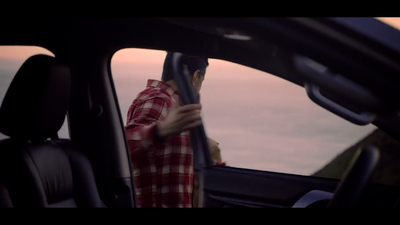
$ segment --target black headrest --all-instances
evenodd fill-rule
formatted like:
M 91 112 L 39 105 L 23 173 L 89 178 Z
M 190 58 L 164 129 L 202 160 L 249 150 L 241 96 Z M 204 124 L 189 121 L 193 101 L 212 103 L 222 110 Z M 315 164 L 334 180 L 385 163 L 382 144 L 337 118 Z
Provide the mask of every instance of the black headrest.
M 26 60 L 17 73 L 11 83 L 5 96 L 0 109 L 0 132 L 12 138 L 24 139 L 29 140 L 46 139 L 56 134 L 64 122 L 68 107 L 70 96 L 70 92 L 71 80 L 69 67 L 55 58 L 47 55 L 34 55 Z

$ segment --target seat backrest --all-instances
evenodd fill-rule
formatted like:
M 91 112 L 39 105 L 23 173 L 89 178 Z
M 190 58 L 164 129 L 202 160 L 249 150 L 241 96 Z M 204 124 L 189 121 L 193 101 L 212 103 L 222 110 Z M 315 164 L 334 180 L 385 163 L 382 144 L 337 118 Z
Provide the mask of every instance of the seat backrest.
M 34 55 L 26 60 L 13 79 L 5 96 L 0 109 L 0 132 L 10 137 L 0 142 L 0 183 L 4 184 L 9 193 L 14 208 L 21 207 L 105 207 L 99 196 L 94 176 L 90 162 L 74 143 L 67 139 L 58 139 L 57 133 L 63 124 L 67 113 L 69 103 L 71 86 L 71 79 L 69 67 L 54 57 L 43 55 Z
M 12 202 L 7 189 L 4 185 L 0 183 L 0 208 L 12 208 L 13 206 Z

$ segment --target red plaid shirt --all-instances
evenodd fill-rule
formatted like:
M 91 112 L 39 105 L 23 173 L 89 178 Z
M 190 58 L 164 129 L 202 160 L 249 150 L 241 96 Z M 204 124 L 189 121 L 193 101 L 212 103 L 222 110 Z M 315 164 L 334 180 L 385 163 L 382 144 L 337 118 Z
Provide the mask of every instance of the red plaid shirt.
M 129 108 L 127 116 L 126 132 L 130 150 L 136 193 L 138 207 L 192 207 L 193 183 L 194 170 L 193 165 L 193 157 L 191 149 L 189 131 L 168 138 L 162 142 L 157 143 L 155 139 L 155 127 L 157 120 L 164 120 L 173 101 L 178 101 L 178 94 L 169 85 L 160 81 L 148 79 L 146 89 L 140 92 Z

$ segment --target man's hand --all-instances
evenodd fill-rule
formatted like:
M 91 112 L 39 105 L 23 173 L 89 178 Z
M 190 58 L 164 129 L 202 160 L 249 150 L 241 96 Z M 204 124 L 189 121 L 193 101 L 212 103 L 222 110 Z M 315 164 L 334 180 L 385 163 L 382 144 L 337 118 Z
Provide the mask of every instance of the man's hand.
M 214 165 L 226 166 L 226 162 L 222 161 L 221 151 L 219 145 L 219 143 L 212 139 L 213 138 L 208 137 L 208 143 L 210 148 L 211 158 L 213 159 L 214 163 Z
M 181 106 L 174 102 L 173 103 L 165 120 L 159 122 L 157 127 L 159 136 L 162 138 L 166 138 L 170 136 L 178 134 L 185 131 L 190 130 L 202 124 L 201 113 L 201 104 L 192 104 Z

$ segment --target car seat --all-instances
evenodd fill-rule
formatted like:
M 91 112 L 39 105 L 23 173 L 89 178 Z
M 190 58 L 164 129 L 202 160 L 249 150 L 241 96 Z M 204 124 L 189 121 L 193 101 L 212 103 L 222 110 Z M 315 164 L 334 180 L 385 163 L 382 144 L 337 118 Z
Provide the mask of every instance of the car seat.
M 12 204 L 14 208 L 23 207 L 45 208 L 50 207 L 106 207 L 100 199 L 90 161 L 70 139 L 59 139 L 57 134 L 64 122 L 69 104 L 71 85 L 71 77 L 69 68 L 66 64 L 51 56 L 39 54 L 29 57 L 21 67 L 10 84 L 0 109 L 0 132 L 9 137 L 0 141 L 0 181 L 8 191 Z

